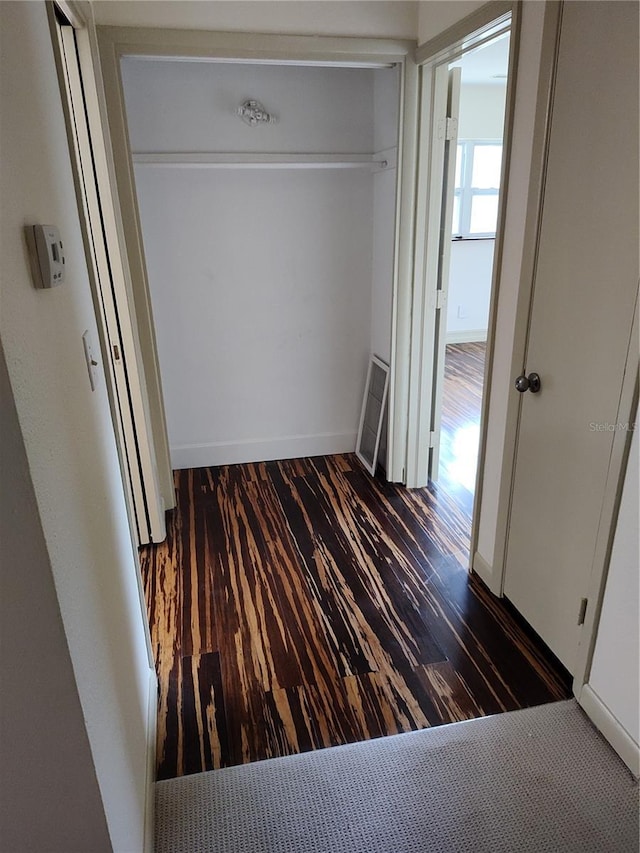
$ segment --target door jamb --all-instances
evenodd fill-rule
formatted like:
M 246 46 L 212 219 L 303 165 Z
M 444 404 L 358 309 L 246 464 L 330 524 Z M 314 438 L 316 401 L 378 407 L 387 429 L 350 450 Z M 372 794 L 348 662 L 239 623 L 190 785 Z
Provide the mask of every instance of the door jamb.
M 150 631 L 146 610 L 146 605 L 137 549 L 139 543 L 131 483 L 128 472 L 127 451 L 119 414 L 118 394 L 111 355 L 107 322 L 100 295 L 102 286 L 95 257 L 91 235 L 90 215 L 79 163 L 74 154 L 77 146 L 71 129 L 74 123 L 66 96 L 67 84 L 62 66 L 64 61 L 59 37 L 58 22 L 55 9 L 57 1 L 46 3 L 54 57 L 61 91 L 61 104 L 65 117 L 71 163 L 78 206 L 78 212 L 87 262 L 87 268 L 91 287 L 105 378 L 120 468 L 124 499 L 130 531 L 132 555 L 136 569 L 136 579 L 149 669 L 154 671 L 154 661 Z M 82 8 L 78 9 L 79 4 L 59 6 L 76 36 L 90 38 Z M 70 21 L 66 14 L 73 11 L 73 17 Z
M 437 66 L 453 61 L 473 47 L 479 46 L 496 35 L 500 24 L 508 25 L 510 32 L 509 76 L 506 95 L 501 184 L 497 231 L 493 265 L 482 407 L 480 425 L 480 437 L 470 552 L 471 557 L 475 554 L 480 514 L 486 444 L 487 418 L 491 389 L 494 344 L 503 250 L 503 225 L 507 199 L 521 19 L 519 4 L 508 0 L 495 0 L 464 19 L 433 40 L 421 46 L 416 54 L 422 85 L 416 225 L 416 246 L 414 267 L 413 330 L 411 349 L 409 392 L 409 416 L 407 450 L 407 485 L 412 488 L 426 485 L 426 457 L 419 449 L 425 445 L 428 431 L 420 421 L 419 412 L 426 408 L 421 404 L 431 393 L 434 354 L 426 343 L 428 329 L 434 324 L 429 322 L 429 315 L 434 313 L 435 281 L 428 283 L 426 270 L 434 265 L 428 261 L 438 249 L 427 237 L 428 211 L 433 193 L 432 171 L 434 167 L 430 125 L 434 94 L 434 71 Z
M 587 594 L 588 604 L 581 632 L 573 681 L 573 693 L 580 702 L 583 691 L 589 680 L 599 625 L 621 499 L 624 485 L 633 429 L 617 430 L 614 435 L 597 534 Z M 624 374 L 616 423 L 631 424 L 633 417 L 637 415 L 640 384 L 639 377 L 640 364 L 638 343 L 640 334 L 639 311 L 639 299 L 637 295 L 633 323 L 630 335 Z
M 537 99 L 534 121 L 533 139 L 522 256 L 513 334 L 510 377 L 515 377 L 524 370 L 533 294 L 533 289 L 545 191 L 548 147 L 553 109 L 562 13 L 562 0 L 548 0 L 544 15 Z M 522 398 L 520 394 L 508 394 L 507 401 L 504 440 L 495 528 L 495 542 L 492 564 L 488 565 L 476 549 L 482 502 L 477 500 L 474 506 L 474 524 L 471 547 L 472 567 L 496 595 L 503 595 L 512 496 Z M 482 453 L 486 450 L 487 434 L 485 429 L 481 434 Z M 482 489 L 482 478 L 477 483 Z

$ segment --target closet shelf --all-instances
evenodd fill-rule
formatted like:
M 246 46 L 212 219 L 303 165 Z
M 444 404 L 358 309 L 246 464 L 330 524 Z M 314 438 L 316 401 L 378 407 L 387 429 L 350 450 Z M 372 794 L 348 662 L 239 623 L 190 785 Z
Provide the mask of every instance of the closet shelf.
M 379 171 L 392 167 L 396 164 L 390 157 L 372 153 L 352 154 L 312 154 L 290 153 L 219 153 L 205 152 L 193 153 L 171 152 L 158 153 L 146 152 L 135 152 L 131 155 L 135 166 L 175 168 L 242 169 L 364 169 Z

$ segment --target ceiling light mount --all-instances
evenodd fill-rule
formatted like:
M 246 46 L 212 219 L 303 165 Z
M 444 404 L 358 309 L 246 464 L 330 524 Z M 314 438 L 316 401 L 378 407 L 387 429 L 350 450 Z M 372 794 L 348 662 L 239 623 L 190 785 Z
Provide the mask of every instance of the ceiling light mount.
M 250 126 L 255 127 L 262 124 L 274 124 L 277 120 L 276 116 L 268 112 L 260 102 L 254 99 L 248 99 L 237 108 L 236 113 L 244 122 Z

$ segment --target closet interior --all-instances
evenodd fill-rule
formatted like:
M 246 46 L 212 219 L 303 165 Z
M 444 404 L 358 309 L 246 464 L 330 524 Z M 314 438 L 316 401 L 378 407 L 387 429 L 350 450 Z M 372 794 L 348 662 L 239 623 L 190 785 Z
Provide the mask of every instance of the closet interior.
M 163 388 L 172 465 L 174 469 L 350 452 L 355 446 L 368 363 L 372 353 L 389 363 L 395 238 L 399 86 L 399 68 L 124 57 L 121 61 L 124 97 Z

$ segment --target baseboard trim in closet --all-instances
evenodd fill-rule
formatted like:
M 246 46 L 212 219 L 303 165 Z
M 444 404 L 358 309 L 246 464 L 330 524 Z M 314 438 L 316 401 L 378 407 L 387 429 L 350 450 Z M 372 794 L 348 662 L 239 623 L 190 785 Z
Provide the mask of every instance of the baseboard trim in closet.
M 447 332 L 446 339 L 446 344 L 470 343 L 485 342 L 487 341 L 487 329 L 471 329 L 469 330 L 464 330 Z
M 197 468 L 231 464 L 288 459 L 311 456 L 330 455 L 355 452 L 357 433 L 353 432 L 292 436 L 273 439 L 251 440 L 237 442 L 220 442 L 201 444 L 171 446 L 170 452 L 173 469 Z

